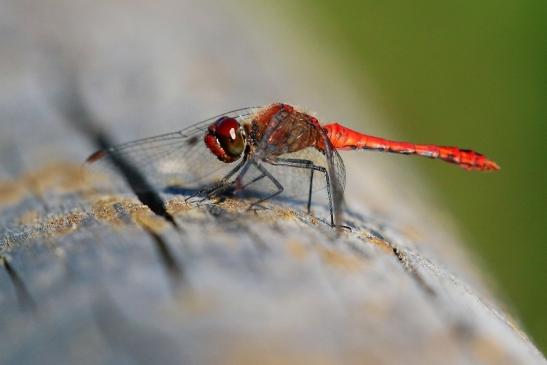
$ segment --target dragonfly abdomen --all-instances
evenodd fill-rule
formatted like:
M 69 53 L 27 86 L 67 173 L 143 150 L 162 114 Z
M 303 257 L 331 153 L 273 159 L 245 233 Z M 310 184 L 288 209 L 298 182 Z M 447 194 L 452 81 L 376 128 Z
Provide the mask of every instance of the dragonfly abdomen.
M 334 148 L 341 150 L 362 149 L 401 154 L 408 155 L 416 155 L 434 159 L 438 159 L 455 164 L 469 170 L 499 170 L 499 166 L 485 156 L 472 150 L 465 149 L 461 149 L 457 147 L 419 144 L 389 140 L 382 138 L 368 135 L 352 130 L 337 123 L 334 123 L 323 126 Z

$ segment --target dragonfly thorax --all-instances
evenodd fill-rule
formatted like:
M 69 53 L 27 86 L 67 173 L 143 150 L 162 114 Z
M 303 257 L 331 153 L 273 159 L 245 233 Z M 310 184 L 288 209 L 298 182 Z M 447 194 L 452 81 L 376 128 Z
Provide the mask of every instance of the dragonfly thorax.
M 244 151 L 246 138 L 244 130 L 238 121 L 234 118 L 223 116 L 209 126 L 208 131 L 204 138 L 204 142 L 211 152 L 220 160 L 227 163 L 230 163 L 239 159 Z

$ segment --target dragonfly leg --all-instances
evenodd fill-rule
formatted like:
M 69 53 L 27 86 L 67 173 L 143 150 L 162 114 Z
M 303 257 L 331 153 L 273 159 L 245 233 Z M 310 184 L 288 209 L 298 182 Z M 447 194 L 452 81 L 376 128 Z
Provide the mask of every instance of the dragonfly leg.
M 261 170 L 262 174 L 255 178 L 249 182 L 242 186 L 237 187 L 237 191 L 241 191 L 248 187 L 250 185 L 266 177 L 266 173 L 265 175 Z
M 314 166 L 318 169 L 317 170 L 323 173 L 325 177 L 326 183 L 327 192 L 329 201 L 329 208 L 331 224 L 331 227 L 336 228 L 341 228 L 346 229 L 350 231 L 352 230 L 350 226 L 344 225 L 339 225 L 335 224 L 334 217 L 334 205 L 333 201 L 332 196 L 331 184 L 328 172 L 327 172 L 326 168 L 319 166 Z
M 247 160 L 246 157 L 231 170 L 220 180 L 212 184 L 203 187 L 186 198 L 185 202 L 195 197 L 201 195 L 205 196 L 198 202 L 201 202 L 207 199 L 221 194 L 229 190 L 232 184 L 229 180 L 234 174 L 240 170 Z
M 286 166 L 299 168 L 310 169 L 310 177 L 308 193 L 307 208 L 307 213 L 310 214 L 311 210 L 311 206 L 313 187 L 313 182 L 314 172 L 317 168 L 312 161 L 304 159 L 289 159 L 279 158 L 274 161 L 269 163 L 278 166 Z
M 331 226 L 334 226 L 334 220 L 333 205 L 332 201 L 330 181 L 326 168 L 319 166 L 315 165 L 312 161 L 303 159 L 277 159 L 273 164 L 279 166 L 287 166 L 299 168 L 303 168 L 311 170 L 307 207 L 308 213 L 309 214 L 312 200 L 313 182 L 314 171 L 317 171 L 321 173 L 325 176 L 329 205 L 329 210 L 331 222 Z
M 328 195 L 329 209 L 331 224 L 332 228 L 333 227 L 335 226 L 334 219 L 334 212 L 332 195 L 329 175 L 327 172 L 326 168 L 318 166 L 317 165 L 318 170 L 324 174 L 326 182 L 327 193 Z
M 262 173 L 260 176 L 254 179 L 249 183 L 244 186 L 246 186 L 263 178 L 267 178 L 276 186 L 277 190 L 273 193 L 269 195 L 258 200 L 250 205 L 249 209 L 253 209 L 254 207 L 258 206 L 262 203 L 282 193 L 284 189 L 277 179 L 265 168 L 259 163 L 255 161 L 250 162 Z
M 194 202 L 201 203 L 206 200 L 216 195 L 218 195 L 218 192 L 223 190 L 224 188 L 225 190 L 225 186 L 226 185 L 221 182 L 210 185 L 209 185 L 198 190 L 187 197 L 185 198 L 185 202 L 187 202 L 192 199 L 198 197 L 200 197 L 200 199 L 192 201 Z

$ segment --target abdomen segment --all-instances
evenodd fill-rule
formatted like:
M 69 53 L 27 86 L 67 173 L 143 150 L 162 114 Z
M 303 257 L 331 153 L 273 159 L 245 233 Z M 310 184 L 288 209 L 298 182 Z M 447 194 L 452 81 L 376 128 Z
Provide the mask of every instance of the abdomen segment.
M 458 165 L 468 170 L 500 170 L 499 166 L 493 161 L 489 160 L 486 156 L 472 150 L 465 149 L 461 149 L 457 147 L 417 144 L 405 142 L 393 141 L 360 133 L 343 126 L 337 123 L 334 123 L 323 126 L 334 148 L 341 150 L 362 149 L 371 150 L 409 155 L 416 155 L 434 159 L 438 159 Z

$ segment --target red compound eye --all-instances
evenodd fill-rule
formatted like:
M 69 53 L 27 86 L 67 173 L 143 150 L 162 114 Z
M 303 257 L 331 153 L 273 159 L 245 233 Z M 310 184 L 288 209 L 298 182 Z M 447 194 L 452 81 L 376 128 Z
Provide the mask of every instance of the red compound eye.
M 245 145 L 245 141 L 242 129 L 239 123 L 236 119 L 228 117 L 222 117 L 208 127 L 208 133 L 205 137 L 205 143 L 209 148 L 221 161 L 228 162 L 232 162 L 238 159 L 243 152 Z

